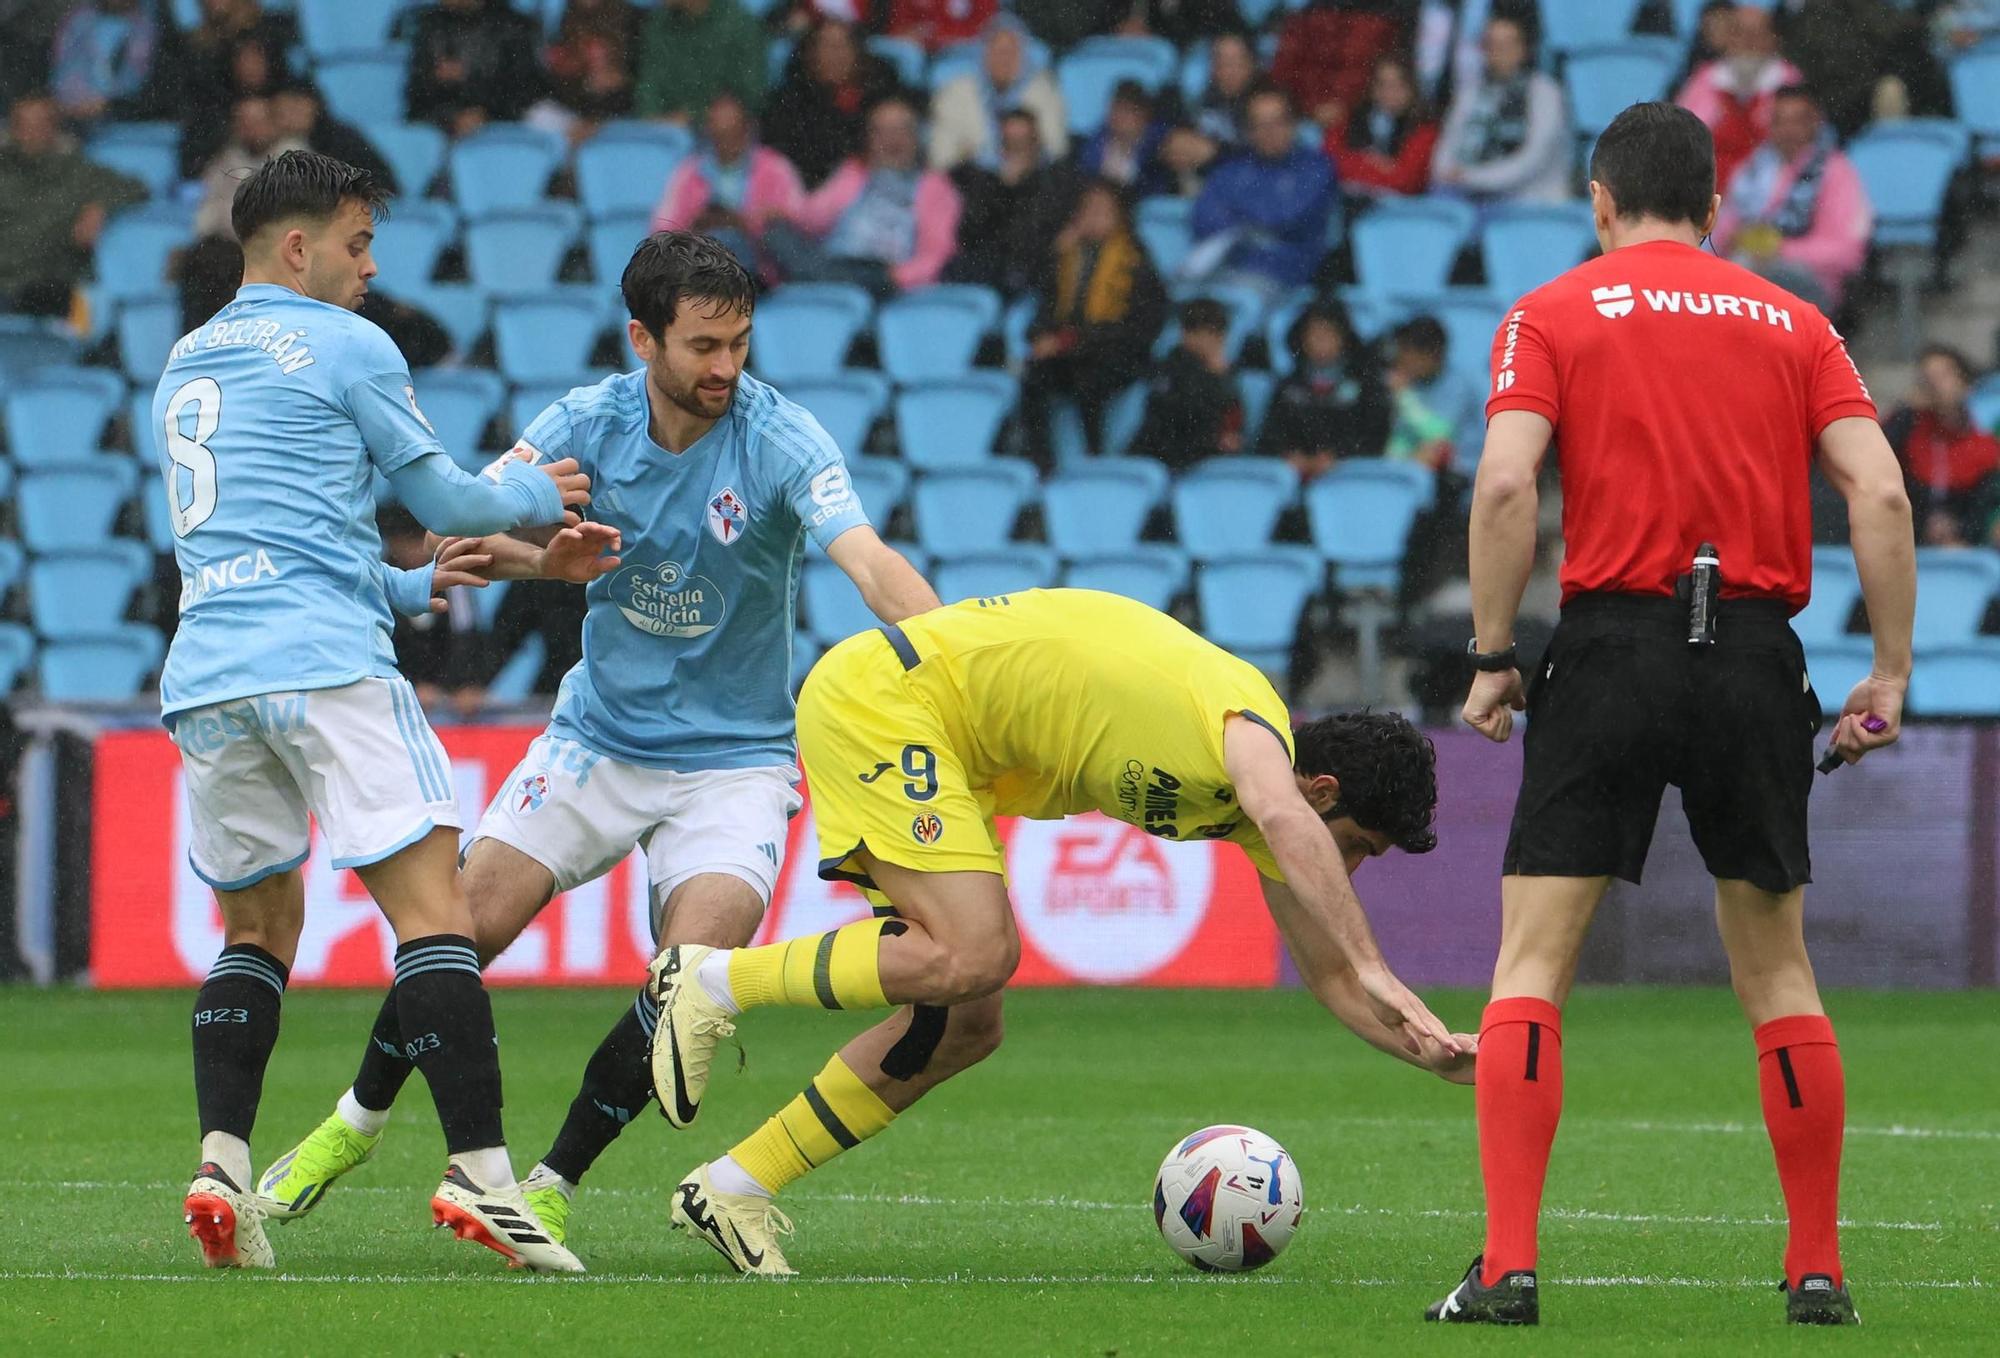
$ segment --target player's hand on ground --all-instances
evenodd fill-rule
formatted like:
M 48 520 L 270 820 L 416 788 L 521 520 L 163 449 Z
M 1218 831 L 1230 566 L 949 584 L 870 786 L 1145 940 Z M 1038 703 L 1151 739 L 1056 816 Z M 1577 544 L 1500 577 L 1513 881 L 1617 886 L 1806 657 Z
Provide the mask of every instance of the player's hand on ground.
M 440 543 L 432 576 L 431 612 L 440 614 L 449 610 L 445 592 L 454 586 L 485 587 L 489 582 L 493 557 L 483 550 L 481 540 L 476 538 L 447 538 Z
M 1356 970 L 1356 977 L 1379 1021 L 1401 1035 L 1410 1053 L 1421 1058 L 1427 1041 L 1455 1055 L 1460 1051 L 1460 1042 L 1423 1002 L 1385 967 Z
M 1421 1059 L 1425 1067 L 1449 1083 L 1469 1086 L 1475 1083 L 1478 1040 L 1477 1035 L 1460 1033 L 1451 1035 L 1462 1049 L 1455 1053 L 1436 1043 L 1424 1043 Z
M 576 458 L 564 458 L 540 465 L 539 469 L 557 483 L 565 508 L 579 507 L 590 503 L 590 477 L 580 470 L 580 464 Z M 571 516 L 566 516 L 567 521 L 573 524 L 576 520 Z
M 1906 682 L 1871 673 L 1854 688 L 1845 702 L 1830 745 L 1848 763 L 1854 763 L 1871 751 L 1894 743 L 1899 737 Z
M 579 584 L 586 584 L 617 569 L 622 559 L 615 554 L 621 546 L 621 536 L 618 530 L 608 525 L 590 522 L 581 522 L 556 533 L 542 550 L 538 573 L 543 578 Z
M 1462 721 L 1494 742 L 1504 743 L 1510 736 L 1513 723 L 1513 712 L 1525 709 L 1526 701 L 1520 673 L 1517 668 L 1499 672 L 1480 672 L 1475 675 L 1470 692 L 1462 711 Z

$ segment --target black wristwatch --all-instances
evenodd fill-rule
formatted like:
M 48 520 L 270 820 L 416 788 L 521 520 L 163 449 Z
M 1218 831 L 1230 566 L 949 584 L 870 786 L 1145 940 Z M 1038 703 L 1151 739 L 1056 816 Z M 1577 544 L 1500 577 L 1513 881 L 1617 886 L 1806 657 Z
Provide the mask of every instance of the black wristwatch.
M 1511 643 L 1502 650 L 1495 652 L 1482 652 L 1478 650 L 1478 640 L 1476 636 L 1468 640 L 1466 652 L 1476 671 L 1490 673 L 1503 672 L 1518 668 L 1517 647 Z

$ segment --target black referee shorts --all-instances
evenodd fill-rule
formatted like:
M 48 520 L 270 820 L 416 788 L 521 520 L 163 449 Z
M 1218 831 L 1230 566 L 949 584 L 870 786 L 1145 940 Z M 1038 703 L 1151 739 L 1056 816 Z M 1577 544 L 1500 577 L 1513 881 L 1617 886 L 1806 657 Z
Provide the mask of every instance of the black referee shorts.
M 1507 875 L 1612 876 L 1639 883 L 1667 783 L 1678 787 L 1695 844 L 1711 874 L 1781 893 L 1810 881 L 1807 811 L 1815 761 L 1813 743 L 1824 718 L 1807 676 L 1803 651 L 1780 600 L 1725 600 L 1719 609 L 1715 644 L 1691 647 L 1686 641 L 1687 607 L 1673 598 L 1600 594 L 1570 600 L 1538 669 L 1528 677 L 1523 776 L 1502 869 Z

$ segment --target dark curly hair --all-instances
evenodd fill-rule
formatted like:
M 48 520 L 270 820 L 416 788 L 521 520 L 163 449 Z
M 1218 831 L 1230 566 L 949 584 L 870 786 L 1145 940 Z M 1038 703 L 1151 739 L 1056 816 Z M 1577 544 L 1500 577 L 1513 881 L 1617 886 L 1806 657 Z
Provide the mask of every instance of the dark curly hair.
M 1294 732 L 1297 771 L 1310 777 L 1330 775 L 1340 780 L 1340 798 L 1328 816 L 1349 816 L 1362 828 L 1387 834 L 1394 845 L 1411 854 L 1427 853 L 1437 845 L 1432 823 L 1437 799 L 1435 751 L 1431 740 L 1398 713 L 1359 712 L 1330 716 L 1298 725 Z

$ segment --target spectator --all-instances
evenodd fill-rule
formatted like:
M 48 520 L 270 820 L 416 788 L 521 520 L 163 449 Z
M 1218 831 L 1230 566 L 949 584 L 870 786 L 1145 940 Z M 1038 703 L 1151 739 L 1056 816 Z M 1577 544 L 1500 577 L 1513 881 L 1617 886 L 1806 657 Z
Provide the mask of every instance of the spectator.
M 639 11 L 626 0 L 568 0 L 553 43 L 545 51 L 544 60 L 554 101 L 589 125 L 630 114 L 633 107 L 634 64 L 638 49 Z
M 1698 69 L 1678 94 L 1676 102 L 1702 119 L 1714 135 L 1717 183 L 1726 185 L 1742 162 L 1768 137 L 1777 90 L 1801 82 L 1800 72 L 1779 54 L 1776 25 L 1770 12 L 1751 4 L 1738 4 L 1728 19 L 1723 56 Z
M 1324 127 L 1341 121 L 1363 95 L 1376 61 L 1393 51 L 1407 49 L 1412 35 L 1403 0 L 1313 0 L 1283 23 L 1270 80 L 1287 92 L 1297 107 Z
M 396 179 L 393 170 L 368 139 L 355 128 L 328 115 L 319 91 L 309 82 L 297 81 L 281 86 L 271 98 L 271 109 L 278 137 L 368 171 L 393 194 L 406 192 L 420 196 L 428 185 L 401 186 Z
M 200 22 L 192 29 L 170 40 L 168 57 L 157 65 L 154 76 L 156 107 L 180 107 L 185 100 L 208 102 L 217 91 L 239 91 L 235 73 L 237 51 L 246 45 L 256 46 L 260 58 L 273 67 L 282 67 L 284 54 L 299 42 L 296 26 L 289 15 L 266 13 L 257 0 L 203 0 Z M 232 100 L 224 99 L 225 110 Z
M 247 96 L 273 96 L 287 79 L 285 31 L 274 26 L 239 35 L 214 52 L 220 62 L 198 85 L 177 81 L 170 71 L 162 69 L 157 79 L 161 106 L 185 111 L 185 123 L 180 143 L 180 172 L 182 179 L 196 179 L 230 137 L 236 103 Z
M 1874 215 L 1859 175 L 1824 126 L 1815 96 L 1805 87 L 1791 86 L 1777 92 L 1770 139 L 1744 162 L 1730 182 L 1713 233 L 1714 248 L 1829 312 L 1838 308 L 1847 281 L 1864 263 Z
M 492 637 L 482 628 L 472 587 L 461 585 L 446 590 L 446 612 L 397 617 L 392 638 L 397 666 L 427 709 L 448 703 L 462 719 L 476 716 L 484 704 L 485 688 L 496 669 Z M 424 567 L 431 559 L 424 529 L 406 510 L 391 508 L 378 512 L 377 523 L 387 564 L 405 570 Z
M 764 241 L 783 278 L 796 281 L 837 281 L 857 283 L 881 298 L 936 282 L 957 247 L 957 231 L 961 208 L 960 197 L 945 174 L 921 166 L 917 109 L 900 95 L 881 100 L 869 113 L 864 154 L 846 161 L 818 190 L 807 196 L 787 219 L 773 220 Z
M 687 228 L 719 239 L 755 273 L 757 245 L 769 220 L 794 214 L 805 196 L 797 171 L 781 153 L 757 143 L 754 124 L 741 98 L 726 90 L 716 95 L 708 108 L 703 146 L 680 163 L 670 178 L 652 224 L 654 231 Z
M 890 0 L 887 34 L 917 42 L 932 54 L 955 43 L 968 41 L 980 35 L 1000 9 L 999 0 Z
M 995 170 L 963 166 L 957 177 L 963 201 L 959 252 L 952 260 L 948 276 L 955 281 L 983 284 L 1013 295 L 1032 285 L 1041 271 L 1049 240 L 1054 236 L 1074 196 L 1071 173 L 1046 163 L 1033 116 L 1022 109 L 1001 116 L 1001 161 Z
M 1275 392 L 1259 438 L 1260 453 L 1284 458 L 1305 483 L 1329 471 L 1344 458 L 1381 458 L 1388 443 L 1392 418 L 1391 394 L 1366 360 L 1344 307 L 1325 301 L 1310 304 L 1293 325 L 1286 339 L 1295 364 Z
M 1519 19 L 1495 18 L 1488 22 L 1481 42 L 1484 62 L 1480 81 L 1460 91 L 1451 106 L 1432 166 L 1434 188 L 1448 189 L 1480 201 L 1558 201 L 1571 197 L 1571 132 L 1563 92 L 1553 79 L 1532 69 L 1526 29 Z
M 1064 397 L 1075 403 L 1082 417 L 1088 448 L 1102 451 L 1104 409 L 1117 393 L 1145 376 L 1149 354 L 1166 315 L 1166 293 L 1131 225 L 1125 196 L 1114 182 L 1100 179 L 1085 187 L 1066 226 L 1054 237 L 1039 290 L 1039 304 L 1023 388 L 1023 414 L 1030 456 L 1045 467 L 1051 463 L 1049 431 L 1053 400 Z
M 231 137 L 201 175 L 202 198 L 194 220 L 196 236 L 217 236 L 235 239 L 231 212 L 237 188 L 251 173 L 284 150 L 305 149 L 302 141 L 280 135 L 273 110 L 273 100 L 260 94 L 240 98 L 233 109 Z
M 1385 381 L 1395 405 L 1386 457 L 1421 462 L 1456 480 L 1453 498 L 1471 485 L 1483 441 L 1484 419 L 1482 394 L 1463 374 L 1446 367 L 1448 336 L 1442 324 L 1431 316 L 1417 316 L 1397 327 L 1390 340 L 1391 362 Z
M 1176 184 L 1172 173 L 1160 158 L 1167 127 L 1155 118 L 1156 100 L 1143 84 L 1128 79 L 1115 87 L 1104 126 L 1086 142 L 1077 157 L 1078 169 L 1086 176 L 1106 179 L 1120 186 L 1134 199 L 1172 192 Z
M 1243 448 L 1245 412 L 1226 352 L 1228 313 L 1221 304 L 1205 297 L 1183 302 L 1177 315 L 1181 333 L 1176 347 L 1156 365 L 1150 381 L 1144 418 L 1129 450 L 1132 455 L 1152 458 L 1178 472 L 1210 457 L 1240 454 Z
M 1802 82 L 1818 93 L 1824 116 L 1842 138 L 1850 137 L 1870 121 L 1879 86 L 1897 81 L 1918 113 L 1951 113 L 1949 82 L 1930 49 L 1923 19 L 1883 0 L 1812 0 L 1809 9 L 1785 5 L 1781 32 L 1786 53 L 1803 74 Z
M 98 165 L 63 143 L 56 100 L 47 92 L 34 92 L 17 99 L 8 110 L 8 141 L 0 150 L 0 311 L 60 316 L 70 312 L 74 290 L 85 276 L 94 249 L 110 214 L 147 198 L 141 183 Z
M 738 0 L 666 0 L 646 19 L 634 104 L 636 114 L 686 123 L 708 107 L 715 94 L 726 89 L 736 94 L 753 114 L 762 111 L 768 74 L 766 33 Z
M 56 33 L 53 56 L 54 92 L 65 116 L 80 123 L 93 123 L 104 118 L 132 117 L 143 112 L 142 97 L 151 78 L 160 35 L 156 23 L 144 0 L 97 0 L 74 8 Z
M 1326 130 L 1325 152 L 1334 162 L 1344 194 L 1358 199 L 1423 193 L 1429 181 L 1431 161 L 1438 137 L 1437 120 L 1420 98 L 1410 65 L 1405 57 L 1390 55 L 1377 61 L 1365 102 Z
M 1916 384 L 1905 405 L 1891 416 L 1884 429 L 1903 464 L 1920 540 L 1930 546 L 1965 546 L 1989 542 L 1996 512 L 2000 510 L 2000 439 L 1973 424 L 1967 401 L 1976 375 L 1964 353 L 1945 345 L 1930 345 L 1919 356 Z
M 1184 271 L 1220 283 L 1240 283 L 1255 287 L 1270 299 L 1309 280 L 1324 254 L 1337 185 L 1331 164 L 1320 150 L 1299 145 L 1290 99 L 1282 90 L 1266 86 L 1251 97 L 1248 107 L 1248 141 L 1244 150 L 1209 173 L 1193 209 L 1192 226 L 1196 244 Z
M 1068 139 L 1062 95 L 1048 71 L 1029 72 L 1023 27 L 1011 16 L 1001 16 L 987 25 L 979 70 L 941 84 L 932 98 L 929 159 L 933 169 L 948 171 L 968 161 L 990 168 L 997 162 L 999 115 L 1020 108 L 1035 116 L 1046 154 L 1053 160 L 1067 153 Z
M 1737 5 L 1735 0 L 1705 0 L 1697 19 L 1693 38 L 1678 85 L 1683 86 L 1699 71 L 1710 63 L 1723 59 L 1733 28 Z
M 537 34 L 533 22 L 512 9 L 505 0 L 441 0 L 436 7 L 418 11 L 410 51 L 405 103 L 411 120 L 433 122 L 455 136 L 465 136 L 492 121 L 516 121 L 540 96 L 544 81 L 536 58 Z
M 1249 40 L 1240 34 L 1224 34 L 1210 42 L 1208 81 L 1180 126 L 1170 133 L 1163 147 L 1163 161 L 1180 179 L 1182 192 L 1191 194 L 1198 189 L 1200 176 L 1208 167 L 1240 148 L 1244 140 L 1245 106 L 1256 83 L 1258 68 Z
M 818 185 L 861 144 L 867 110 L 874 102 L 898 89 L 893 67 L 864 49 L 854 24 L 823 18 L 807 33 L 784 78 L 770 96 L 764 122 L 765 140 L 791 160 L 808 188 Z

